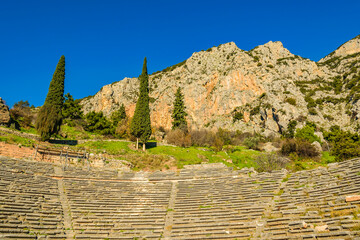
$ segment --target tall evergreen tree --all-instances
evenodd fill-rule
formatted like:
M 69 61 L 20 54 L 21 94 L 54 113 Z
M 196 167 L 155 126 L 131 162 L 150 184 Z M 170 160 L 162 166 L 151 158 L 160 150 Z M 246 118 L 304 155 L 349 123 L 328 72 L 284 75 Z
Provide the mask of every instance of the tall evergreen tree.
M 62 110 L 64 99 L 64 91 L 65 69 L 65 57 L 61 56 L 59 61 L 57 65 L 52 79 L 50 83 L 49 90 L 44 104 L 39 111 L 36 123 L 36 128 L 41 137 L 41 140 L 45 141 L 49 140 L 51 136 L 59 132 L 62 121 Z
M 185 111 L 186 108 L 184 104 L 184 96 L 181 91 L 181 88 L 179 87 L 176 92 L 175 95 L 174 107 L 172 115 L 173 122 L 172 123 L 172 129 L 180 128 L 183 129 L 187 129 L 187 122 L 185 117 L 188 115 Z
M 145 56 L 142 73 L 139 77 L 140 85 L 139 89 L 140 89 L 139 97 L 136 105 L 135 112 L 133 118 L 131 122 L 130 129 L 131 134 L 137 138 L 137 143 L 136 147 L 138 150 L 138 142 L 139 138 L 143 145 L 143 149 L 145 152 L 145 145 L 151 135 L 150 109 L 149 106 L 149 83 L 147 69 L 147 61 Z

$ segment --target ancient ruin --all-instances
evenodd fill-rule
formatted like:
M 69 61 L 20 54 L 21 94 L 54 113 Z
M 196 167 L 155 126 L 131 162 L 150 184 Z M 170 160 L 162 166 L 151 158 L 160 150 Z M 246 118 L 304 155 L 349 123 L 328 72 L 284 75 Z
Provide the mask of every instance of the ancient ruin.
M 331 164 L 326 167 L 292 173 L 285 170 L 272 172 L 257 173 L 251 169 L 233 170 L 221 164 L 212 164 L 188 166 L 178 172 L 124 172 L 108 169 L 91 169 L 69 166 L 63 170 L 63 166 L 50 163 L 19 160 L 0 157 L 0 239 L 155 239 L 360 239 L 360 183 L 360 158 Z

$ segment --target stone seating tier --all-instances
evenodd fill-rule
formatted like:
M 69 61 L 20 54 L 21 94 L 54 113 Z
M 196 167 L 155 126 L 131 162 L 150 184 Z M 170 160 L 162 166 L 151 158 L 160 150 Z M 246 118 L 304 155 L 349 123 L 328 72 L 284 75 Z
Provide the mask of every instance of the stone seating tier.
M 120 172 L 109 169 L 89 169 L 70 166 L 64 169 L 54 164 L 19 160 L 0 157 L 0 239 L 182 239 L 360 239 L 360 198 L 347 201 L 348 195 L 360 195 L 360 159 L 351 160 L 316 169 L 291 173 L 284 170 L 270 173 L 257 173 L 250 169 L 235 171 L 221 164 L 188 166 L 177 172 Z

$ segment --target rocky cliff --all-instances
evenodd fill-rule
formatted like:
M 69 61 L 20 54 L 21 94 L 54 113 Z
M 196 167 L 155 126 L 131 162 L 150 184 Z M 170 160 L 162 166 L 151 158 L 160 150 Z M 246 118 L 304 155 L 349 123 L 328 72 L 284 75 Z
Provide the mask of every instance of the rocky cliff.
M 305 121 L 305 119 L 316 122 L 321 127 L 327 128 L 336 124 L 348 129 L 355 130 L 360 124 L 360 86 L 359 82 L 360 48 L 360 38 L 359 36 L 340 46 L 337 50 L 317 62 L 312 61 L 293 54 L 283 47 L 282 42 L 268 42 L 249 51 L 240 50 L 233 42 L 220 45 L 204 51 L 193 53 L 191 57 L 183 62 L 152 74 L 150 78 L 151 118 L 154 126 L 167 128 L 171 127 L 171 113 L 176 89 L 180 86 L 183 91 L 188 114 L 188 121 L 191 128 L 216 128 L 221 127 L 233 130 L 252 131 L 262 132 L 266 134 L 277 133 L 286 130 L 289 120 Z M 135 108 L 138 91 L 138 78 L 126 78 L 118 82 L 105 86 L 96 94 L 81 101 L 85 113 L 92 111 L 102 111 L 108 116 L 123 103 L 126 107 L 128 115 L 132 115 Z
M 9 125 L 11 119 L 10 118 L 10 114 L 9 109 L 4 100 L 0 97 L 0 125 Z

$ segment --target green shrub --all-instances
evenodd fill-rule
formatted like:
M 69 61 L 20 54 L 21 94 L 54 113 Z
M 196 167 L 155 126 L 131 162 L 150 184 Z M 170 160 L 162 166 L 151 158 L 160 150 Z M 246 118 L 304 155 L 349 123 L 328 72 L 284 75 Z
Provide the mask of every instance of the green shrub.
M 113 112 L 111 115 L 111 120 L 114 126 L 117 126 L 120 121 L 127 118 L 127 117 L 124 104 L 122 104 L 118 110 Z
M 307 103 L 307 107 L 308 109 L 316 107 L 316 105 L 317 105 L 315 101 L 311 96 L 313 95 L 310 93 L 305 96 L 305 100 Z
M 259 105 L 255 107 L 250 110 L 250 115 L 255 115 L 259 113 L 260 111 L 260 105 Z
M 296 138 L 308 141 L 311 143 L 315 141 L 321 142 L 320 138 L 314 134 L 315 132 L 315 128 L 311 123 L 307 123 L 304 127 L 300 129 L 298 128 L 296 131 L 295 136 Z
M 288 161 L 286 158 L 282 157 L 275 153 L 266 153 L 258 155 L 255 159 L 256 167 L 256 171 L 261 172 L 270 172 L 275 170 L 279 170 L 285 167 L 288 162 Z
M 244 116 L 242 112 L 238 111 L 234 111 L 236 112 L 233 112 L 233 123 L 235 123 L 237 121 L 242 120 Z
M 93 111 L 86 114 L 85 119 L 86 122 L 84 127 L 86 131 L 93 132 L 105 135 L 109 135 L 113 134 L 115 129 L 113 127 L 110 121 L 108 121 L 106 117 L 103 114 L 103 112 L 99 112 L 97 113 Z
M 330 121 L 333 121 L 334 119 L 335 118 L 330 115 L 324 114 L 324 118 Z
M 358 133 L 352 133 L 348 131 L 345 131 L 341 130 L 339 126 L 336 125 L 331 127 L 329 131 L 324 132 L 324 138 L 331 143 L 332 147 L 330 151 L 331 154 L 336 157 L 336 161 L 340 161 L 360 156 L 360 137 Z
M 230 145 L 231 143 L 231 133 L 230 131 L 225 129 L 219 128 L 216 134 L 216 137 L 220 139 L 223 143 L 223 145 Z
M 288 127 L 286 131 L 284 131 L 283 136 L 287 138 L 294 138 L 296 126 L 297 125 L 297 121 L 293 120 L 291 120 L 288 125 Z
M 259 99 L 261 99 L 265 97 L 266 97 L 266 93 L 262 93 L 259 97 Z
M 301 93 L 306 94 L 307 92 L 307 90 L 303 87 L 301 87 L 300 90 Z
M 285 101 L 286 102 L 294 106 L 296 106 L 296 99 L 292 98 L 286 98 Z
M 317 112 L 315 108 L 312 108 L 308 109 L 310 115 L 317 115 Z
M 340 93 L 342 89 L 343 84 L 341 78 L 341 76 L 336 76 L 333 80 L 333 82 L 331 82 L 331 87 L 332 85 L 335 94 L 340 94 Z
M 243 144 L 249 148 L 249 149 L 258 150 L 259 150 L 259 144 L 261 140 L 260 136 L 251 136 L 253 137 L 249 137 L 244 140 Z

